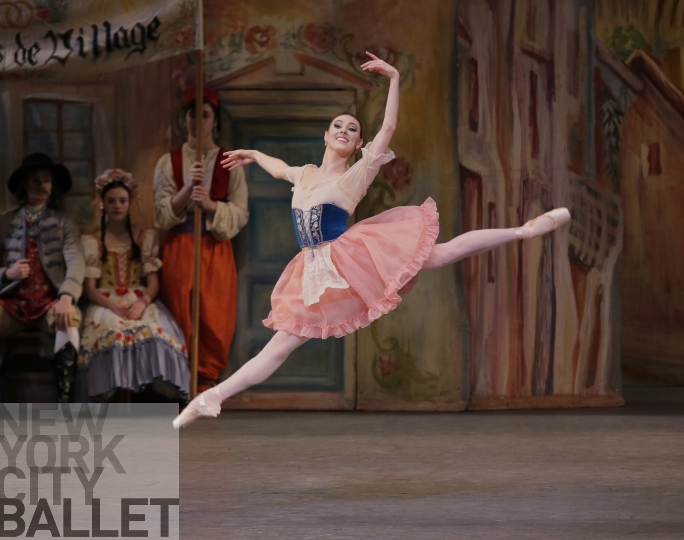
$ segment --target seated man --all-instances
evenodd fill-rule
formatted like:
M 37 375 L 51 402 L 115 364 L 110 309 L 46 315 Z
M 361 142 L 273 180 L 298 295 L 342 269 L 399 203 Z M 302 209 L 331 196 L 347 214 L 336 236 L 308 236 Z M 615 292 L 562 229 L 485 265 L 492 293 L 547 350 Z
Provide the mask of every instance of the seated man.
M 9 336 L 28 327 L 37 327 L 50 333 L 56 333 L 55 346 L 55 364 L 57 375 L 59 402 L 69 402 L 76 372 L 80 317 L 75 305 L 81 295 L 85 269 L 85 263 L 79 230 L 74 222 L 59 211 L 65 194 L 70 190 L 72 183 L 70 173 L 64 165 L 56 164 L 45 154 L 35 153 L 26 157 L 19 168 L 13 172 L 8 181 L 8 188 L 18 201 L 20 207 L 0 215 L 0 337 Z

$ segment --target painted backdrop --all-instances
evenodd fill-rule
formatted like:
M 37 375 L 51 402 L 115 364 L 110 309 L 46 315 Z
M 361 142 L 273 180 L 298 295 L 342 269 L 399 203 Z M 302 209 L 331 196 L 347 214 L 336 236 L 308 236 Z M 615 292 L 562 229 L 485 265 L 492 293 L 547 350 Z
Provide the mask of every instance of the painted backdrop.
M 334 407 L 380 409 L 441 409 L 601 405 L 621 404 L 622 351 L 636 369 L 657 366 L 678 372 L 682 349 L 678 332 L 682 274 L 672 243 L 677 239 L 661 231 L 679 225 L 681 192 L 676 181 L 682 135 L 682 58 L 678 50 L 683 8 L 680 2 L 501 0 L 497 2 L 422 0 L 277 1 L 205 0 L 206 82 L 221 94 L 226 120 L 221 137 L 226 146 L 266 137 L 289 129 L 292 160 L 317 159 L 296 149 L 298 142 L 320 140 L 327 120 L 344 109 L 362 117 L 366 141 L 381 124 L 386 82 L 359 69 L 366 49 L 395 65 L 402 74 L 400 121 L 392 146 L 398 158 L 383 168 L 353 219 L 360 219 L 400 204 L 420 204 L 429 195 L 438 202 L 442 241 L 473 228 L 516 226 L 555 206 L 569 206 L 573 217 L 571 226 L 545 238 L 505 247 L 436 272 L 425 272 L 399 308 L 343 344 L 341 380 L 331 370 L 330 377 L 344 387 L 344 399 Z M 184 92 L 194 84 L 193 60 L 183 54 L 121 71 L 76 77 L 66 73 L 46 81 L 0 78 L 0 174 L 5 178 L 31 148 L 34 109 L 44 102 L 68 103 L 80 107 L 84 144 L 75 151 L 97 171 L 114 166 L 131 170 L 142 184 L 137 222 L 151 225 L 152 171 L 158 157 L 184 138 L 177 112 Z M 250 233 L 236 239 L 237 248 L 248 255 L 257 232 L 284 256 L 291 247 L 281 223 L 253 212 Z M 180 49 L 189 47 L 195 34 L 188 18 L 160 30 L 160 39 Z M 254 205 L 271 197 L 274 210 L 288 197 L 257 176 L 250 187 Z M 267 309 L 268 289 L 244 287 L 244 306 L 255 307 L 245 325 L 258 324 L 259 309 Z M 86 176 L 70 207 L 88 229 L 90 193 Z M 309 391 L 308 408 L 327 402 Z M 248 258 L 240 270 L 251 280 Z M 9 207 L 12 199 L 4 192 L 0 203 Z

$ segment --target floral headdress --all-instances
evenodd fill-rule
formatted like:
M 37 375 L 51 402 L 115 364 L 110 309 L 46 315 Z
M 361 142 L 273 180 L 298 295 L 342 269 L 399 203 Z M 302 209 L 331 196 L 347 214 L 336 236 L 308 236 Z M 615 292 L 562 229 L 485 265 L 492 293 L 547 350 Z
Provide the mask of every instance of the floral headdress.
M 95 179 L 95 188 L 99 195 L 101 195 L 107 185 L 115 181 L 122 181 L 131 193 L 132 197 L 136 194 L 137 188 L 137 184 L 133 178 L 132 174 L 119 169 L 110 169 L 105 171 Z
M 133 178 L 132 174 L 119 169 L 110 169 L 105 171 L 95 179 L 95 183 L 96 196 L 91 205 L 94 209 L 95 218 L 100 219 L 104 210 L 104 206 L 102 196 L 104 190 L 107 185 L 115 181 L 122 181 L 130 191 L 131 195 L 130 197 L 131 209 L 137 206 L 138 199 L 137 184 Z

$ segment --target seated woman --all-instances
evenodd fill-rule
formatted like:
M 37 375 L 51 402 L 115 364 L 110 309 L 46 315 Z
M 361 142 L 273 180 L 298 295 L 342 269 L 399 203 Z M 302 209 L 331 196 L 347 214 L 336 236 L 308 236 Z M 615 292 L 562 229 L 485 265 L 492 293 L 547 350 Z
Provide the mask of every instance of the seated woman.
M 86 262 L 84 295 L 91 303 L 87 309 L 84 321 L 79 360 L 82 399 L 85 385 L 90 399 L 96 401 L 111 401 L 117 389 L 147 394 L 151 392 L 164 401 L 187 403 L 190 378 L 184 338 L 180 329 L 170 314 L 162 304 L 154 301 L 159 291 L 158 269 L 163 265 L 158 258 L 159 246 L 157 231 L 153 229 L 133 231 L 129 211 L 137 187 L 131 174 L 117 169 L 106 171 L 96 179 L 95 186 L 103 212 L 99 233 L 82 236 Z

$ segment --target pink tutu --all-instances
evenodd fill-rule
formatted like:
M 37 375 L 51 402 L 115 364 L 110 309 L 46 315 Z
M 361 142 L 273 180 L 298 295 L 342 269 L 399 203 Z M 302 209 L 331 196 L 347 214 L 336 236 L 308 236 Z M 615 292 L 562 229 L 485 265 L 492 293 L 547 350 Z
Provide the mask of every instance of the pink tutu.
M 435 244 L 439 231 L 438 215 L 435 202 L 429 197 L 421 206 L 406 206 L 394 208 L 355 224 L 331 244 L 331 259 L 340 275 L 350 286 L 345 289 L 326 288 L 318 303 L 305 307 L 302 292 L 302 280 L 304 268 L 303 252 L 298 254 L 287 266 L 277 283 L 271 296 L 272 310 L 263 322 L 266 327 L 309 338 L 342 337 L 368 325 L 400 304 L 401 298 L 398 293 L 418 274 Z

